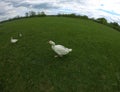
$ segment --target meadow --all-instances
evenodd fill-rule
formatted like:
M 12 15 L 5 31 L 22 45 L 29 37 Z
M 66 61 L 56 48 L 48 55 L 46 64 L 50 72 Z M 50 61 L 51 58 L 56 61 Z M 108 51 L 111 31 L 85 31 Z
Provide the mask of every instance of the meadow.
M 33 18 L 28 18 L 7 22 L 0 24 L 0 92 L 120 92 L 120 32 L 116 31 L 116 30 L 104 25 L 94 22 L 90 20 L 73 18 L 59 17 L 37 17 Z M 51 47 L 48 43 L 49 40 L 53 40 L 57 44 L 61 44 L 69 48 L 73 48 L 73 51 L 67 55 L 61 58 L 54 58 L 55 53 L 52 51 Z M 9 41 L 11 37 L 18 39 L 18 43 L 13 44 Z M 22 37 L 19 37 L 19 33 L 22 33 Z

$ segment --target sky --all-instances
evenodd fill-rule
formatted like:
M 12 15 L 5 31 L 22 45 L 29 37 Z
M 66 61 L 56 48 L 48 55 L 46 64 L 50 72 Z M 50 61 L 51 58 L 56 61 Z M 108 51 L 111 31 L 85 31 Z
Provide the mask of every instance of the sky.
M 55 15 L 60 13 L 63 14 L 68 14 L 75 13 L 77 15 L 86 15 L 90 18 L 95 18 L 95 19 L 103 17 L 107 19 L 108 22 L 117 22 L 120 26 L 120 0 L 0 0 L 0 21 L 6 20 L 10 18 L 12 18 L 19 15 L 20 16 L 24 16 L 26 12 L 33 11 L 39 12 L 43 11 L 48 15 Z

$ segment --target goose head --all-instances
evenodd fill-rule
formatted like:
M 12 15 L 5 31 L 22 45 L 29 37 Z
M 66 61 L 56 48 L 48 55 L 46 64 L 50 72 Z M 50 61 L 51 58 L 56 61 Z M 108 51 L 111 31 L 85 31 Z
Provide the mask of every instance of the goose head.
M 13 38 L 14 37 L 11 37 L 11 41 Z
M 23 34 L 19 33 L 19 36 L 22 37 L 22 35 Z
M 55 46 L 55 42 L 54 42 L 50 40 L 49 43 L 50 45 Z

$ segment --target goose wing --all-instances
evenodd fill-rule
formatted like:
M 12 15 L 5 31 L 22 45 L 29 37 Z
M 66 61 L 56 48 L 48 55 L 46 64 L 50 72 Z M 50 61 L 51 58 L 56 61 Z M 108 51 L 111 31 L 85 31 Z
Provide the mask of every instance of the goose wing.
M 68 53 L 69 52 L 65 49 L 67 48 L 61 45 L 56 45 L 56 47 L 55 45 L 53 49 L 57 54 L 62 55 L 64 55 Z

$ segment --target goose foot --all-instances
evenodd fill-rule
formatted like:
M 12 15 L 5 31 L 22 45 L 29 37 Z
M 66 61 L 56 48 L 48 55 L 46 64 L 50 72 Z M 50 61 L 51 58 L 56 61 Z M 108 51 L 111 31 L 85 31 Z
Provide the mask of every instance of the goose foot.
M 57 55 L 53 56 L 56 58 L 59 56 Z

